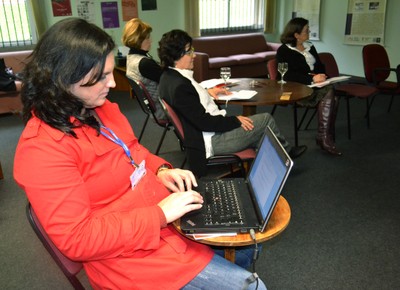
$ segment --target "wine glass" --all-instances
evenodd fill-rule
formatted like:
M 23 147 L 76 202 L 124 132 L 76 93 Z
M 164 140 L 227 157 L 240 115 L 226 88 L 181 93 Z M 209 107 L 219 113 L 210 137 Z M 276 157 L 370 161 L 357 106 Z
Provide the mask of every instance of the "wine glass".
M 287 82 L 285 81 L 284 80 L 284 76 L 288 69 L 288 63 L 284 62 L 280 62 L 279 64 L 278 62 L 278 71 L 281 75 L 281 80 L 277 82 L 281 84 L 285 84 Z
M 227 86 L 227 82 L 228 80 L 231 76 L 231 68 L 229 67 L 221 67 L 220 70 L 220 77 L 224 80 L 225 86 L 225 87 Z

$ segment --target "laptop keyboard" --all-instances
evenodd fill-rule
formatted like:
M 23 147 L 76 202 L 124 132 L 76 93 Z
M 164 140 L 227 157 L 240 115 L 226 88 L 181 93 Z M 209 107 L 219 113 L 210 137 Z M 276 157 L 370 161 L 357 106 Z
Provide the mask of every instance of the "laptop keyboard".
M 205 225 L 221 225 L 219 224 L 228 225 L 226 224 L 240 225 L 244 224 L 244 213 L 242 212 L 237 190 L 233 180 L 211 180 L 204 183 L 204 195 L 205 221 Z

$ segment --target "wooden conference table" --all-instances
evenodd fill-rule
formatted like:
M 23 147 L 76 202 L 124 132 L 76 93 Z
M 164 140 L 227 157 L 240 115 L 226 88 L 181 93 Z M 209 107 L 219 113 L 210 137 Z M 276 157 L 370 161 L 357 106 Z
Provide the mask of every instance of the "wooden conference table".
M 258 93 L 250 99 L 244 100 L 230 100 L 228 104 L 240 105 L 243 106 L 243 115 L 247 116 L 256 114 L 257 106 L 263 106 L 286 105 L 290 104 L 293 105 L 294 132 L 295 138 L 295 146 L 298 146 L 297 113 L 297 107 L 296 102 L 306 98 L 312 94 L 313 90 L 306 85 L 295 82 L 288 82 L 284 84 L 279 84 L 276 80 L 266 79 L 244 78 L 234 79 L 237 85 L 230 88 L 231 91 L 248 90 L 253 90 Z M 280 97 L 287 92 L 291 92 L 289 100 L 284 100 Z M 225 101 L 216 101 L 220 104 L 225 104 Z
M 286 199 L 281 195 L 278 201 L 272 214 L 265 231 L 256 233 L 256 239 L 257 243 L 263 242 L 273 238 L 285 230 L 289 223 L 291 215 L 290 207 Z M 235 262 L 235 247 L 242 246 L 246 246 L 254 244 L 254 242 L 251 237 L 249 233 L 242 233 L 235 236 L 224 236 L 199 240 L 196 241 L 198 242 L 214 246 L 220 246 L 224 247 L 225 258 L 230 261 Z M 173 223 L 179 233 L 186 236 L 180 229 L 180 219 Z M 186 237 L 193 239 L 190 235 Z

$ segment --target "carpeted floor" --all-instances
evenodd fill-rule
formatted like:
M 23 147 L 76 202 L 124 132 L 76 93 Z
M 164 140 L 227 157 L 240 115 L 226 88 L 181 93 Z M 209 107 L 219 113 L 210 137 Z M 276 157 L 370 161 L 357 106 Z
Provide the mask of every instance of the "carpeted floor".
M 316 119 L 311 124 L 309 130 L 299 132 L 300 143 L 309 146 L 306 154 L 295 161 L 295 166 L 289 178 L 283 193 L 291 206 L 292 216 L 289 226 L 281 235 L 265 243 L 255 268 L 270 290 L 295 289 L 400 289 L 400 251 L 398 245 L 400 238 L 400 207 L 399 182 L 397 175 L 400 171 L 400 100 L 395 100 L 391 112 L 387 113 L 389 98 L 381 96 L 375 101 L 371 113 L 371 129 L 367 129 L 364 117 L 365 103 L 359 100 L 351 100 L 353 140 L 348 140 L 344 101 L 340 106 L 337 124 L 337 145 L 343 152 L 343 157 L 331 157 L 315 146 Z M 69 283 L 54 263 L 31 229 L 25 217 L 26 197 L 12 179 L 13 156 L 18 139 L 23 127 L 21 120 L 15 116 L 0 116 L 0 158 L 5 177 L 0 183 L 0 289 L 70 289 Z M 126 94 L 113 92 L 109 99 L 118 102 L 138 135 L 144 116 L 135 100 L 130 100 Z M 160 155 L 179 167 L 184 157 L 172 130 L 167 136 Z M 289 141 L 293 142 L 292 112 L 290 107 L 279 107 L 274 116 Z M 155 151 L 162 130 L 150 121 L 142 142 L 148 149 Z M 234 114 L 240 113 L 240 108 L 229 104 L 228 111 Z M 85 275 L 81 272 L 80 277 L 89 288 Z M 258 111 L 270 111 L 272 108 L 262 108 Z

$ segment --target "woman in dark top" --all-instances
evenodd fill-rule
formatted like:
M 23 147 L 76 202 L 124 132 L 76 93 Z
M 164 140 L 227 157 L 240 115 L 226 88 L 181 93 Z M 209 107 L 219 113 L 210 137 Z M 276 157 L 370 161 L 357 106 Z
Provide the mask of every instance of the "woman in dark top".
M 309 29 L 308 20 L 301 18 L 293 18 L 287 24 L 281 36 L 281 40 L 282 44 L 278 50 L 276 57 L 278 62 L 284 62 L 288 63 L 288 70 L 285 76 L 286 80 L 298 82 L 308 85 L 325 81 L 329 77 L 325 73 L 325 67 L 321 62 L 314 46 L 309 41 Z M 343 154 L 336 148 L 334 141 L 335 125 L 336 116 L 338 105 L 338 99 L 335 97 L 333 87 L 330 85 L 320 88 L 314 88 L 314 92 L 310 97 L 303 101 L 297 102 L 300 106 L 313 107 L 317 106 L 318 114 L 318 131 L 316 139 L 317 144 L 325 151 L 333 155 L 339 156 Z
M 142 82 L 146 88 L 154 102 L 156 109 L 155 115 L 160 119 L 167 119 L 159 101 L 158 85 L 162 71 L 160 65 L 153 59 L 149 53 L 151 47 L 152 41 L 151 37 L 152 27 L 138 18 L 134 18 L 127 22 L 124 28 L 122 39 L 123 44 L 130 49 L 127 59 L 127 65 L 126 76 L 133 80 Z

